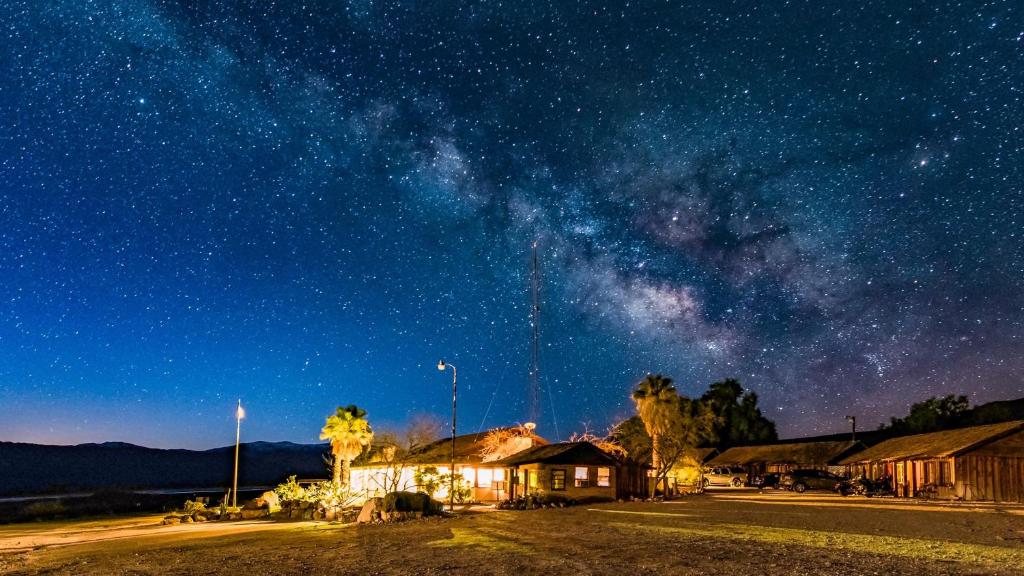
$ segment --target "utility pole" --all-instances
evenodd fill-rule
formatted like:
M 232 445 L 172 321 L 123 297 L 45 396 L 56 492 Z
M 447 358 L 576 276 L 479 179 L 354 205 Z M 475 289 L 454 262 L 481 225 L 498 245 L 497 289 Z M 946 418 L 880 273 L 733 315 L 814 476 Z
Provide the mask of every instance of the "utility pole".
M 856 416 L 846 415 L 846 420 L 851 423 L 852 427 L 851 441 L 856 442 Z

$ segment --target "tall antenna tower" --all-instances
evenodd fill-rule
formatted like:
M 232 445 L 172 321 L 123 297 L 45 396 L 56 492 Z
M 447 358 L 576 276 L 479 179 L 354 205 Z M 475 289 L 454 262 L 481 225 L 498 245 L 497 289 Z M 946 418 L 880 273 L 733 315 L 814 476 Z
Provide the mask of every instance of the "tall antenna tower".
M 532 298 L 532 304 L 530 312 L 530 323 L 532 332 L 531 359 L 529 378 L 529 388 L 528 392 L 529 404 L 528 421 L 536 423 L 539 416 L 540 406 L 539 363 L 540 359 L 540 335 L 539 326 L 540 304 L 540 281 L 539 272 L 538 245 L 535 240 L 532 246 L 531 290 Z

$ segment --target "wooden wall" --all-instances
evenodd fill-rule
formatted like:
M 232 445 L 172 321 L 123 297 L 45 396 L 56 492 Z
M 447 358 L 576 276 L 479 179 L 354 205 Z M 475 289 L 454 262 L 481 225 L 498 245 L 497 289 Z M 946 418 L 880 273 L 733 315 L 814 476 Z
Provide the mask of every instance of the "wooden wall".
M 990 500 L 1000 502 L 1024 502 L 1024 457 L 998 456 L 985 455 L 972 452 L 957 459 L 957 483 L 956 488 L 957 494 L 967 500 Z

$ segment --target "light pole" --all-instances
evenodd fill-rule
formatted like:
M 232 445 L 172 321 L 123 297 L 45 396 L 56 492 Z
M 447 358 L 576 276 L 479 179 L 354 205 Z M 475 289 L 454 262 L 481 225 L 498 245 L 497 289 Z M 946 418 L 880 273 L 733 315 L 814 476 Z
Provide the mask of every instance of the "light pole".
M 452 415 L 451 438 L 451 461 L 450 476 L 449 499 L 450 511 L 454 512 L 455 476 L 455 454 L 456 432 L 456 410 L 457 388 L 457 371 L 455 366 L 451 364 L 446 364 L 443 359 L 438 362 L 437 367 L 439 371 L 444 371 L 447 367 L 451 368 L 453 373 L 452 398 Z
M 846 420 L 852 424 L 852 430 L 851 441 L 856 441 L 856 417 L 851 415 L 846 416 Z
M 234 473 L 232 497 L 232 508 L 237 508 L 237 496 L 238 474 L 239 453 L 240 435 L 240 423 L 246 414 L 241 404 L 239 398 L 236 410 L 236 441 L 234 467 Z

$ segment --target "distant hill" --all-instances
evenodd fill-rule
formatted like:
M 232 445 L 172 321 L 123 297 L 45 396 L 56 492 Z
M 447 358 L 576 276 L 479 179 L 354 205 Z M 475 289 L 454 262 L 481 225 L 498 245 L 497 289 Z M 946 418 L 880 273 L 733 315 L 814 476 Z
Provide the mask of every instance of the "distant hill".
M 199 451 L 180 449 L 155 449 L 119 442 L 62 446 L 7 442 L 0 442 L 0 496 L 31 493 L 88 490 L 104 488 L 193 488 L 231 485 L 234 459 L 234 446 Z M 239 486 L 273 485 L 294 474 L 302 478 L 324 478 L 329 475 L 321 456 L 329 450 L 327 445 L 307 445 L 288 442 L 254 442 L 240 444 Z

